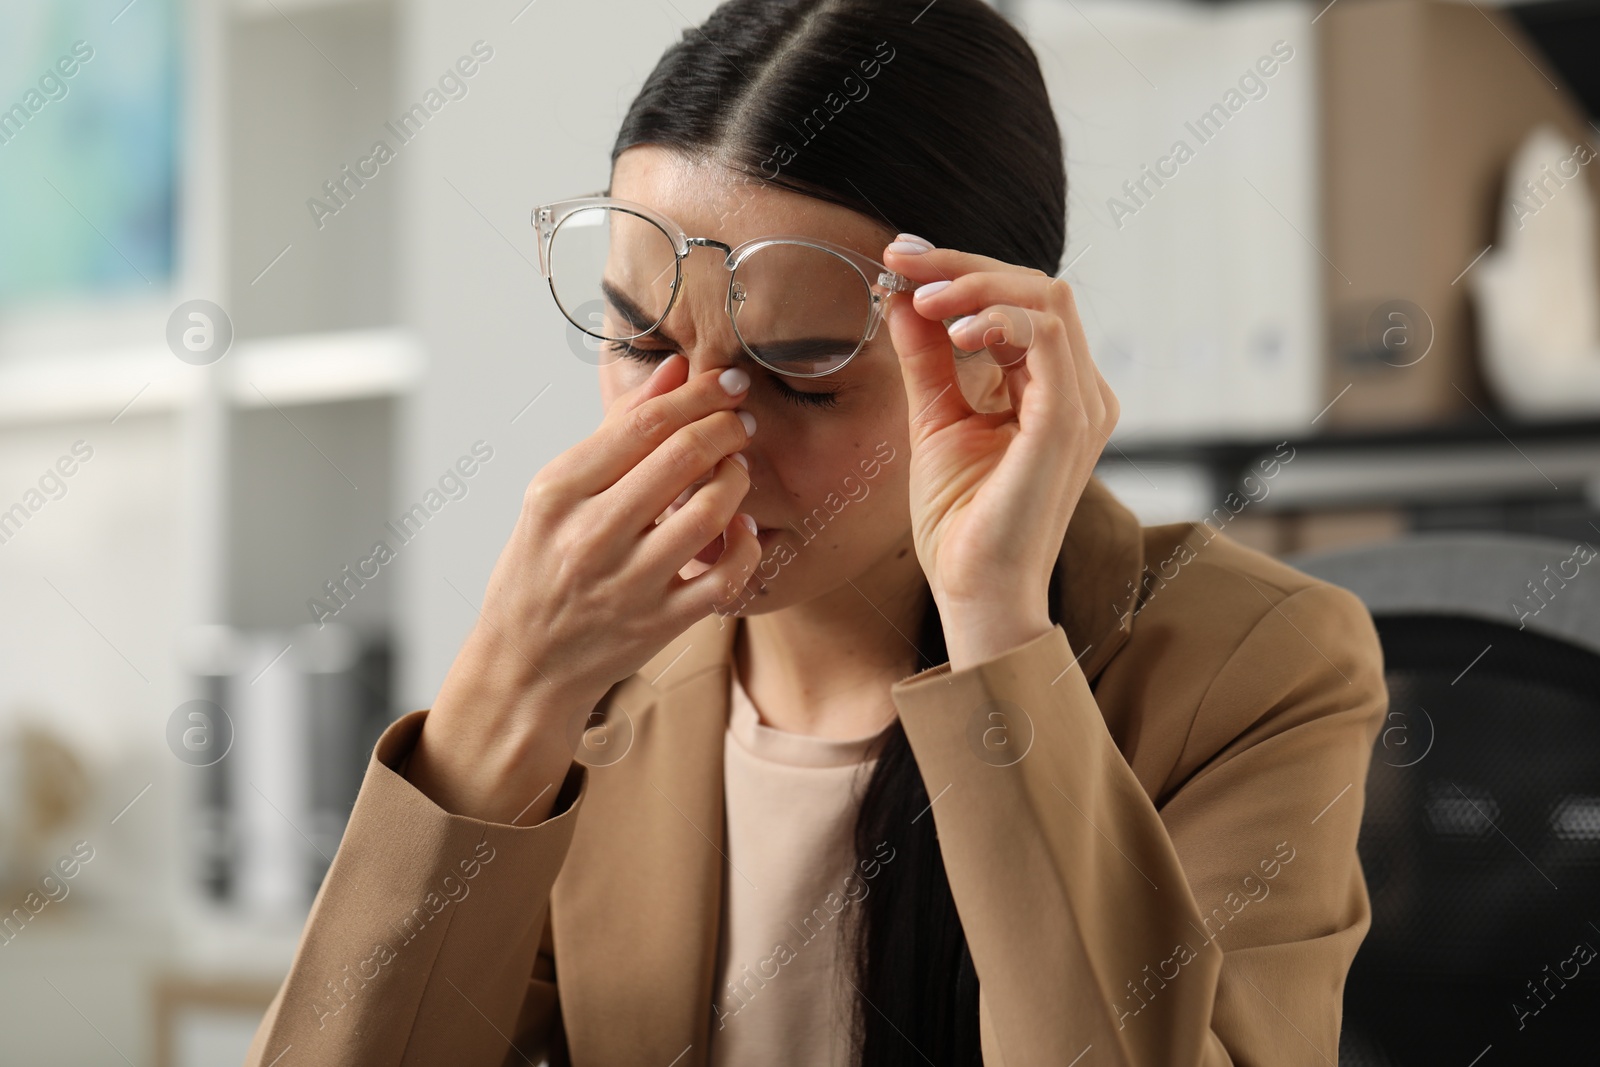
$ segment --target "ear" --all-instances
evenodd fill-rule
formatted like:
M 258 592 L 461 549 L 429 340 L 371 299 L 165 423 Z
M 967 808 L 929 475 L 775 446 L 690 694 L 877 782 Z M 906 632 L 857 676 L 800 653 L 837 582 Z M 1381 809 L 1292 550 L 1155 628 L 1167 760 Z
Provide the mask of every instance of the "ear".
M 986 352 L 966 353 L 956 348 L 955 353 L 956 374 L 963 395 L 975 411 L 981 413 L 1009 410 L 1011 404 L 1003 371 Z

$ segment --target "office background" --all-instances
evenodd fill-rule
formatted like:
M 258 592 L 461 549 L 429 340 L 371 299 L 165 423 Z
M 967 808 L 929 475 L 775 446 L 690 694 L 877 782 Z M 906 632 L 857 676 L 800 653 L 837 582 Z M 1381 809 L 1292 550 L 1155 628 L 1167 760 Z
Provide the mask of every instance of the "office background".
M 602 413 L 592 365 L 539 279 L 530 208 L 603 187 L 620 115 L 663 49 L 716 6 L 704 0 L 19 0 L 0 13 L 0 221 L 0 916 L 14 914 L 0 948 L 0 1064 L 235 1063 L 290 957 L 314 889 L 336 847 L 372 738 L 392 716 L 429 704 L 464 635 L 533 472 L 592 430 Z M 1479 531 L 1600 545 L 1600 286 L 1595 281 L 1600 5 L 1576 2 L 1010 0 L 1000 5 L 1037 48 L 1065 134 L 1071 201 L 1062 272 L 1078 293 L 1095 358 L 1122 401 L 1123 417 L 1099 473 L 1148 523 L 1208 518 L 1231 535 L 1279 556 L 1383 544 L 1422 532 Z

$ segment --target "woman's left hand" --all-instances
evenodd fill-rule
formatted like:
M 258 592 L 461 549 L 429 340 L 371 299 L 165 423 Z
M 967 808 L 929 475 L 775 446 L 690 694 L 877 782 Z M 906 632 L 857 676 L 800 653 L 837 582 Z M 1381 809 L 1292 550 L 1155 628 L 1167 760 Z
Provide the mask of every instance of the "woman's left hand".
M 1069 520 L 1117 420 L 1120 404 L 1092 361 L 1070 285 L 1041 271 L 951 249 L 934 249 L 917 255 L 885 250 L 884 264 L 921 286 L 947 280 L 937 291 L 895 295 L 889 307 L 890 338 L 899 356 L 907 397 L 911 448 L 910 495 L 915 546 L 942 618 L 952 669 L 974 665 L 1050 631 L 1048 584 Z M 966 352 L 982 347 L 1004 373 L 1011 410 L 979 413 L 969 403 L 958 382 L 952 343 Z M 972 316 L 947 332 L 943 319 Z

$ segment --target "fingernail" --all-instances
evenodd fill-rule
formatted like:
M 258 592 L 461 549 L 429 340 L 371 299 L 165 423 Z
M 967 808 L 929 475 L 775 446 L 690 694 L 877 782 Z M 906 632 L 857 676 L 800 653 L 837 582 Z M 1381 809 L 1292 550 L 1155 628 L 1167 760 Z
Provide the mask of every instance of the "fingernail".
M 914 297 L 919 300 L 934 295 L 948 287 L 952 281 L 948 279 L 942 279 L 924 284 L 915 290 Z
M 752 436 L 756 430 L 756 419 L 750 412 L 740 409 L 737 413 L 745 429 L 748 436 Z
M 748 529 L 752 535 L 756 534 L 758 529 L 756 521 L 749 515 L 741 512 L 738 517 Z
M 968 314 L 950 324 L 947 331 L 949 335 L 953 338 L 961 331 L 965 328 L 965 326 L 977 316 Z
M 895 245 L 914 245 L 919 247 L 912 249 L 904 249 L 891 245 L 897 251 L 903 251 L 909 254 L 919 254 L 923 252 L 930 251 L 935 247 L 932 243 L 917 235 L 908 233 L 901 233 L 896 236 Z
M 732 453 L 730 458 L 737 463 L 748 472 L 748 461 L 742 453 Z
M 920 255 L 932 250 L 929 246 L 918 242 L 898 240 L 887 245 L 886 250 L 900 254 L 909 255 Z
M 685 358 L 679 353 L 673 353 L 659 363 L 650 377 L 662 377 L 669 367 L 676 367 L 676 362 Z
M 730 367 L 719 374 L 718 381 L 728 395 L 737 395 L 749 388 L 751 381 L 749 374 L 741 368 L 735 367 Z

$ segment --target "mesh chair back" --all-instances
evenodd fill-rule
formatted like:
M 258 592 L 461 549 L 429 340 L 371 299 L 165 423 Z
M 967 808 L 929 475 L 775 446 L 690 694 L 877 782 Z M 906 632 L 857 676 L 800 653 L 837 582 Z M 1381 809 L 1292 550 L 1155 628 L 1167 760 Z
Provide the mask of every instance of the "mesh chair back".
M 1346 982 L 1341 1061 L 1349 1067 L 1595 1062 L 1600 1032 L 1600 714 L 1600 558 L 1577 564 L 1572 543 L 1474 534 L 1435 534 L 1361 549 L 1291 558 L 1292 565 L 1357 592 L 1372 610 L 1384 650 L 1391 705 L 1372 757 L 1359 850 L 1373 905 L 1372 927 Z

